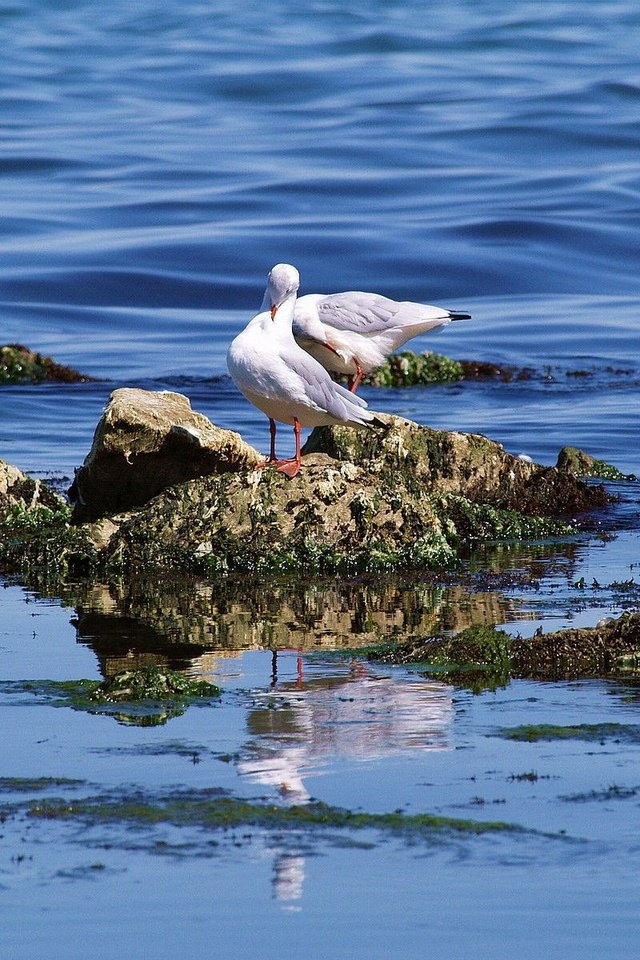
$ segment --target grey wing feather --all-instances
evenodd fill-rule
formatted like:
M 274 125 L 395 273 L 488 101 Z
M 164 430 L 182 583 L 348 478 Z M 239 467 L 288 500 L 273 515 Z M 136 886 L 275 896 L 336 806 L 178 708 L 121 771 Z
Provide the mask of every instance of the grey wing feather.
M 310 356 L 302 358 L 297 358 L 296 371 L 309 387 L 307 394 L 310 399 L 322 409 L 341 420 L 359 419 L 366 420 L 370 419 L 370 415 L 365 412 L 368 405 L 364 400 L 333 381 L 325 369 Z
M 355 291 L 325 296 L 317 305 L 321 321 L 340 329 L 362 334 L 372 333 L 394 326 L 393 321 L 400 308 L 399 304 L 381 295 Z

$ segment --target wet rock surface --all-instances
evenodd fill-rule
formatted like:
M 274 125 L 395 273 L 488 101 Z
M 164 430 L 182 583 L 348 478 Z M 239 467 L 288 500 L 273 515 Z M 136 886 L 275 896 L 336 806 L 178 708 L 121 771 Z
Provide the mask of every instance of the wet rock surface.
M 74 519 L 78 522 L 96 519 L 143 505 L 164 489 L 187 480 L 213 473 L 247 470 L 260 461 L 260 455 L 237 434 L 214 426 L 206 417 L 192 410 L 188 398 L 178 393 L 122 388 L 113 392 L 95 433 L 91 450 L 77 473 L 69 495 L 75 502 Z

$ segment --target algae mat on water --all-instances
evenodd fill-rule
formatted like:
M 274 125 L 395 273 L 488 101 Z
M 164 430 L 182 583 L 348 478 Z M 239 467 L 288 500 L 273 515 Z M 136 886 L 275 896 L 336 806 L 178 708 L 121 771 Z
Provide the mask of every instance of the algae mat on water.
M 216 788 L 197 791 L 179 791 L 165 795 L 155 795 L 132 789 L 125 793 L 90 796 L 85 799 L 64 800 L 57 798 L 32 800 L 5 806 L 5 813 L 26 813 L 29 817 L 45 819 L 78 820 L 90 825 L 109 822 L 145 826 L 164 823 L 180 827 L 194 826 L 214 830 L 252 827 L 269 831 L 331 830 L 350 831 L 375 830 L 383 836 L 396 834 L 426 840 L 460 836 L 474 836 L 492 833 L 540 835 L 537 831 L 501 821 L 484 821 L 435 815 L 430 813 L 406 814 L 401 811 L 374 813 L 343 809 L 317 801 L 307 804 L 289 806 L 257 803 L 233 797 Z M 556 834 L 543 834 L 554 839 Z
M 155 726 L 165 724 L 169 719 L 182 715 L 191 704 L 210 705 L 218 702 L 221 693 L 220 688 L 206 681 L 191 679 L 176 671 L 147 666 L 140 669 L 122 671 L 104 681 L 88 680 L 57 681 L 41 680 L 11 682 L 7 685 L 0 685 L 0 690 L 8 688 L 10 692 L 26 692 L 53 706 L 60 706 L 112 717 L 122 724 L 142 726 Z

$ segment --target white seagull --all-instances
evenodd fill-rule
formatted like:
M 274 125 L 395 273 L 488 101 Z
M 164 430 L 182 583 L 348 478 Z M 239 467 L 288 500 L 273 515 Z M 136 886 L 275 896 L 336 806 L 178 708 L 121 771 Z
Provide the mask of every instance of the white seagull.
M 311 294 L 300 297 L 296 302 L 293 325 L 293 334 L 299 345 L 316 359 L 329 371 L 348 376 L 350 391 L 355 392 L 365 375 L 383 363 L 385 357 L 414 337 L 425 332 L 438 330 L 452 321 L 470 319 L 469 314 L 412 302 L 398 302 L 378 294 L 356 291 L 350 291 L 331 295 Z M 267 288 L 262 309 L 270 307 Z
M 269 418 L 271 439 L 270 458 L 259 466 L 273 465 L 279 471 L 292 478 L 298 473 L 301 464 L 300 441 L 300 428 L 343 423 L 355 427 L 367 427 L 377 419 L 368 409 L 366 402 L 333 381 L 325 367 L 297 345 L 291 329 L 300 277 L 297 269 L 289 264 L 277 264 L 270 272 L 262 310 L 232 342 L 227 353 L 227 365 L 231 376 L 241 393 Z M 295 457 L 288 460 L 278 460 L 275 449 L 276 421 L 294 425 Z

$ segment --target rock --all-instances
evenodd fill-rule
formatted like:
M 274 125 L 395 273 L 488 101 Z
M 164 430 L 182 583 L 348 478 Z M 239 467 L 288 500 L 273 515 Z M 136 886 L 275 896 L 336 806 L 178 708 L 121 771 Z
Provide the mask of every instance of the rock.
M 46 381 L 52 381 L 69 383 L 88 382 L 96 379 L 80 373 L 73 369 L 58 364 L 49 357 L 43 356 L 18 343 L 0 347 L 0 384 L 15 384 L 38 383 Z
M 461 363 L 446 356 L 431 352 L 419 353 L 405 351 L 390 355 L 383 364 L 366 376 L 364 383 L 375 387 L 396 387 L 455 382 L 465 379 L 465 372 Z
M 512 641 L 512 672 L 514 676 L 525 678 L 566 679 L 592 676 L 621 675 L 631 666 L 624 659 L 637 657 L 640 652 L 640 613 L 626 613 L 616 619 L 608 620 L 592 628 L 574 628 Z
M 602 487 L 589 487 L 579 479 L 516 458 L 485 437 L 432 430 L 398 417 L 385 416 L 385 428 L 359 432 L 345 427 L 317 428 L 304 447 L 303 469 L 293 482 L 272 470 L 207 477 L 166 491 L 120 526 L 109 542 L 108 551 L 127 567 L 141 570 L 154 565 L 199 569 L 209 572 L 311 570 L 353 572 L 454 565 L 459 545 L 475 540 L 542 537 L 568 529 L 551 518 L 571 516 L 609 501 Z
M 230 471 L 247 471 L 261 460 L 260 454 L 233 432 L 215 426 L 203 415 L 193 411 L 187 397 L 176 393 L 123 388 L 113 392 L 95 433 L 92 447 L 83 465 L 77 472 L 69 497 L 76 501 L 73 521 L 81 522 L 119 513 L 143 505 L 164 489 L 194 478 Z
M 617 480 L 634 481 L 638 479 L 632 474 L 625 475 L 614 466 L 595 458 L 589 454 L 577 448 L 570 446 L 564 446 L 558 456 L 556 467 L 562 473 L 608 480 Z
M 52 510 L 60 509 L 65 502 L 41 481 L 32 479 L 23 474 L 19 469 L 0 460 L 0 518 L 5 517 L 13 511 L 29 512 L 33 513 L 42 507 Z
M 419 496 L 439 494 L 458 495 L 474 503 L 485 503 L 504 510 L 516 510 L 522 514 L 550 517 L 572 516 L 606 503 L 609 498 L 602 488 L 588 487 L 573 475 L 560 473 L 556 468 L 540 466 L 507 453 L 501 445 L 481 435 L 434 430 L 399 417 L 378 415 L 387 425 L 386 430 L 356 431 L 341 427 L 320 427 L 313 431 L 303 449 L 303 454 L 322 452 L 337 460 L 365 467 L 376 475 L 385 477 L 390 485 L 399 477 Z
M 32 570 L 52 561 L 78 573 L 139 574 L 158 568 L 202 574 L 303 572 L 352 574 L 455 566 L 461 547 L 480 541 L 535 539 L 576 531 L 564 519 L 605 504 L 610 500 L 602 486 L 587 485 L 577 477 L 518 459 L 486 437 L 433 430 L 398 417 L 379 416 L 382 427 L 365 431 L 341 427 L 315 429 L 305 446 L 303 468 L 294 481 L 271 469 L 254 469 L 260 455 L 234 434 L 221 430 L 191 411 L 188 400 L 180 395 L 117 390 L 98 428 L 92 450 L 74 485 L 81 501 L 74 514 L 75 528 L 60 526 L 47 537 L 31 538 L 27 523 L 23 540 L 17 534 L 0 546 L 1 561 Z M 94 522 L 109 513 L 108 522 Z

